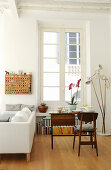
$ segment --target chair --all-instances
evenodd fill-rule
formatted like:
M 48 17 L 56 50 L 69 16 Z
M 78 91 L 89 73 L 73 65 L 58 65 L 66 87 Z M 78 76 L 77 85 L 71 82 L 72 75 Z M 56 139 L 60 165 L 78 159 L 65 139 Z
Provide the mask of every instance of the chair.
M 65 135 L 57 135 L 53 134 L 53 126 L 73 126 L 74 128 L 75 122 L 75 114 L 71 113 L 51 113 L 51 132 L 52 130 L 51 136 L 51 140 L 52 150 L 53 148 L 53 137 L 56 136 L 71 136 L 74 134 L 70 135 L 72 134 L 68 135 L 67 134 Z
M 79 112 L 78 114 L 78 118 L 80 121 L 80 125 L 75 128 L 74 132 L 74 136 L 73 149 L 74 149 L 75 142 L 75 138 L 77 135 L 78 133 L 79 137 L 79 143 L 78 152 L 78 156 L 80 156 L 80 146 L 83 145 L 92 145 L 92 149 L 94 144 L 95 148 L 96 148 L 96 153 L 98 157 L 98 149 L 97 145 L 96 130 L 96 120 L 98 116 L 98 113 L 92 112 Z M 81 141 L 81 136 L 90 136 L 90 140 L 88 141 Z M 83 122 L 88 123 L 92 122 L 94 124 L 84 124 L 84 125 L 82 124 Z M 93 139 L 94 136 L 94 141 Z

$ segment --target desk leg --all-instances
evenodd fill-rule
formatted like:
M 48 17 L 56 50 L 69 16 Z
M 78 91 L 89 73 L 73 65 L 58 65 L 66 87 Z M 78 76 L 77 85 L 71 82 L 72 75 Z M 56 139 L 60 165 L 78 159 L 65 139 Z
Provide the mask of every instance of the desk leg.
M 51 127 L 51 132 L 52 130 L 51 135 L 51 140 L 52 150 L 53 148 L 53 127 Z
M 73 146 L 73 150 L 75 145 L 75 140 L 76 134 L 74 131 L 74 135 Z

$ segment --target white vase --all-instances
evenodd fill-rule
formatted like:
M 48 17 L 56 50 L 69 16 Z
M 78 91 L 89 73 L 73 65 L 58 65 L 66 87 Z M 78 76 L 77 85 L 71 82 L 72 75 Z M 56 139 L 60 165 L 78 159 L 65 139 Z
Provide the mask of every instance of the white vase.
M 76 110 L 76 105 L 69 105 L 70 110 L 72 113 L 72 110 Z

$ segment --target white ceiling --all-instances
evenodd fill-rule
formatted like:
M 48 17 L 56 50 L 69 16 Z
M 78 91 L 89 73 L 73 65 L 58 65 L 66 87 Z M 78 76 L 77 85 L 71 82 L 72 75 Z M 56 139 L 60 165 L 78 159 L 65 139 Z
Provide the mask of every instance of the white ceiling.
M 110 12 L 111 10 L 111 0 L 0 0 L 0 9 L 3 13 L 3 10 L 7 9 L 16 10 L 15 12 L 27 10 L 32 10 L 36 11 L 39 10 L 56 11 L 71 11 L 75 12 L 78 11 L 95 12 Z

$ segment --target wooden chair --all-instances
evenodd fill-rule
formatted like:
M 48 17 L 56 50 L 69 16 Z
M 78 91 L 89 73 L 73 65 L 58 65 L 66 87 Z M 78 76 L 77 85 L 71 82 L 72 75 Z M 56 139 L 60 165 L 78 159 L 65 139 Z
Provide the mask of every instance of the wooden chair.
M 53 136 L 73 136 L 73 134 L 71 135 L 57 135 L 53 134 L 53 126 L 73 126 L 74 128 L 75 122 L 75 114 L 71 113 L 51 113 L 51 132 L 52 130 L 51 139 L 51 145 L 53 150 Z
M 80 127 L 79 125 L 76 129 L 75 127 L 74 133 L 74 137 L 73 148 L 74 149 L 75 142 L 75 138 L 77 135 L 78 133 L 79 137 L 79 145 L 78 152 L 78 156 L 80 156 L 80 145 L 92 145 L 92 149 L 94 144 L 94 147 L 95 145 L 97 156 L 98 156 L 97 140 L 96 135 L 96 125 L 95 123 L 98 116 L 98 113 L 92 112 L 82 112 L 78 113 L 78 118 L 80 121 Z M 81 141 L 81 136 L 90 136 L 90 140 L 88 141 Z M 82 125 L 84 124 L 82 124 L 83 122 L 88 123 L 92 122 L 94 124 L 89 124 L 89 128 L 87 125 L 87 124 Z M 94 136 L 94 141 L 93 139 Z

